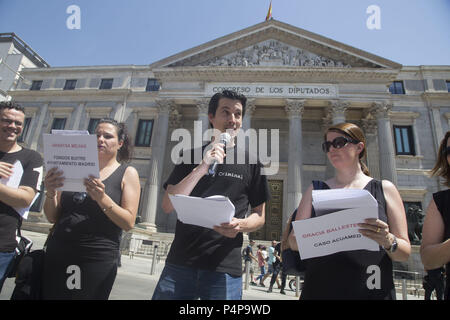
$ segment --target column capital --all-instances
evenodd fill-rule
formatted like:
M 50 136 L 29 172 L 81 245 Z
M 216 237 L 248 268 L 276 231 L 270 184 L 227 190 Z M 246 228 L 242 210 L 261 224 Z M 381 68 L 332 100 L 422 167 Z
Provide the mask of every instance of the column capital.
M 176 109 L 176 105 L 175 103 L 172 99 L 168 99 L 161 98 L 155 100 L 159 115 L 160 114 L 164 114 L 168 115 L 171 111 L 171 109 L 175 107 Z
M 169 118 L 169 127 L 170 129 L 179 128 L 181 125 L 182 116 L 180 108 L 182 108 L 179 106 L 174 104 L 170 107 Z
M 377 127 L 378 129 L 377 123 L 375 119 L 369 119 L 365 118 L 367 119 L 362 119 L 362 128 L 366 134 L 371 134 L 373 135 L 377 133 Z
M 207 98 L 200 98 L 195 100 L 195 105 L 197 108 L 199 112 L 199 115 L 203 115 L 208 114 L 209 103 L 209 99 Z
M 369 112 L 374 114 L 377 119 L 388 119 L 389 117 L 389 113 L 392 109 L 394 105 L 390 102 L 386 101 L 376 101 L 372 103 L 372 107 Z
M 299 99 L 286 99 L 285 102 L 286 100 L 285 110 L 288 115 L 290 118 L 295 117 L 301 117 L 303 113 L 304 110 L 305 100 Z
M 330 111 L 333 115 L 336 114 L 343 114 L 346 112 L 350 105 L 350 102 L 339 100 L 331 100 L 327 103 L 329 103 L 329 113 Z
M 256 99 L 254 98 L 248 98 L 246 103 L 245 114 L 249 116 L 252 116 L 254 113 L 256 109 Z

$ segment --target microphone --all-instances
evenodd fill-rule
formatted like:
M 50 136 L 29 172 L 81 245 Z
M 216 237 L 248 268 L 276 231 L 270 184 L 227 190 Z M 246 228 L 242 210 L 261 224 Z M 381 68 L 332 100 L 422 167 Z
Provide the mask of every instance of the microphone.
M 224 144 L 225 148 L 227 144 L 230 143 L 231 139 L 232 139 L 230 134 L 226 132 L 220 134 L 220 143 Z M 210 166 L 208 170 L 208 174 L 213 176 L 214 178 L 216 174 L 216 169 L 218 164 L 219 164 L 217 160 L 214 160 L 214 161 Z

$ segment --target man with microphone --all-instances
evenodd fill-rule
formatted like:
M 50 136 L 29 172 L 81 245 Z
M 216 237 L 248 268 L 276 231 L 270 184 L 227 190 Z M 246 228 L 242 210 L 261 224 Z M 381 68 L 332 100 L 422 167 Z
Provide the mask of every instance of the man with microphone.
M 211 229 L 183 223 L 177 219 L 175 236 L 168 255 L 165 266 L 153 295 L 153 300 L 193 300 L 197 299 L 212 300 L 240 300 L 242 296 L 242 260 L 241 255 L 243 240 L 243 232 L 251 232 L 260 228 L 265 222 L 265 203 L 270 197 L 266 177 L 261 174 L 261 163 L 249 160 L 255 157 L 235 144 L 235 138 L 241 126 L 246 104 L 246 97 L 233 91 L 224 90 L 211 98 L 208 110 L 208 116 L 210 123 L 217 133 L 213 138 L 211 143 L 202 147 L 203 158 L 200 164 L 192 164 L 182 163 L 177 165 L 164 185 L 166 192 L 163 199 L 162 208 L 167 213 L 175 211 L 167 194 L 179 194 L 200 197 L 207 197 L 215 195 L 222 195 L 228 197 L 235 207 L 235 214 L 230 223 L 224 223 Z M 238 154 L 245 152 L 245 163 L 238 163 Z M 195 150 L 191 150 L 191 159 L 194 159 Z

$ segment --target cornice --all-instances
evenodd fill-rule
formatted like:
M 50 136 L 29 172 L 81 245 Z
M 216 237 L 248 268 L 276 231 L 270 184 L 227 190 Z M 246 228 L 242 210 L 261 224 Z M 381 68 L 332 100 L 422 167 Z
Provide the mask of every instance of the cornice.
M 437 92 L 427 91 L 421 94 L 423 98 L 432 100 L 433 99 L 439 99 L 450 100 L 450 92 L 444 92 L 446 91 Z
M 156 69 L 152 70 L 156 78 L 162 82 L 167 81 L 228 81 L 253 82 L 257 81 L 266 82 L 272 82 L 276 81 L 285 82 L 324 82 L 328 83 L 333 82 L 353 82 L 358 81 L 384 83 L 390 83 L 395 80 L 398 74 L 399 70 L 389 69 L 349 68 L 325 68 L 317 67 L 313 68 L 303 67 L 231 67 L 206 67 L 198 66 L 196 67 L 187 67 L 165 68 Z
M 8 92 L 8 94 L 15 98 L 37 98 L 56 97 L 73 98 L 76 100 L 83 100 L 83 97 L 110 97 L 125 96 L 133 91 L 129 89 L 112 89 L 108 90 L 92 89 L 83 89 L 69 90 L 55 89 L 33 90 L 26 90 L 20 89 L 18 90 L 13 90 Z

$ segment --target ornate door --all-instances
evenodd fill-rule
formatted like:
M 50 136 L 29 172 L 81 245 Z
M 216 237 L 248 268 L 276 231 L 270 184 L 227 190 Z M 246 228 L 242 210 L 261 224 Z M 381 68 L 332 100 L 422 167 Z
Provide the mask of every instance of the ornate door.
M 265 216 L 265 222 L 264 226 L 260 229 L 250 234 L 250 239 L 261 240 L 266 240 L 268 241 L 275 240 L 279 241 L 281 239 L 282 225 L 283 201 L 283 180 L 269 180 L 268 182 L 271 195 L 271 199 L 266 203 Z

